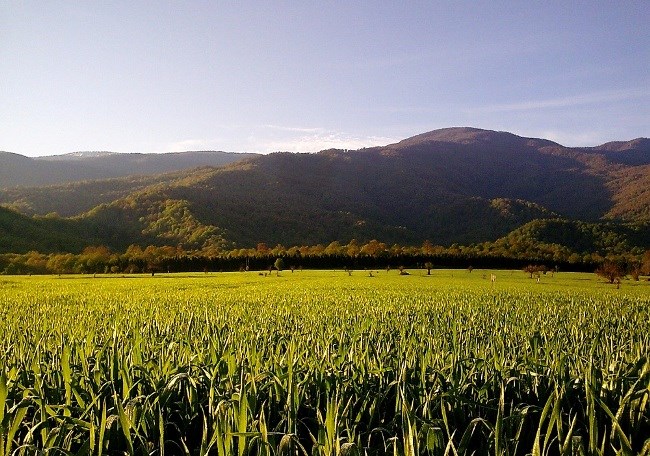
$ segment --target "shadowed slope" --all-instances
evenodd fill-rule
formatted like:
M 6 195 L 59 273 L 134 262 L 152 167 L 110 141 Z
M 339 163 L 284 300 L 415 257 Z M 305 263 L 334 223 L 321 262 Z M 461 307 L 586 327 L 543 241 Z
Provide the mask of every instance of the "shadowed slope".
M 93 209 L 82 217 L 85 222 L 94 224 L 113 245 L 146 240 L 200 246 L 200 242 L 215 242 L 249 246 L 261 242 L 290 245 L 312 244 L 377 238 L 389 243 L 416 244 L 426 240 L 441 244 L 482 242 L 496 239 L 533 219 L 561 217 L 595 222 L 604 218 L 646 220 L 650 194 L 637 185 L 650 179 L 650 167 L 626 165 L 609 160 L 605 154 L 631 147 L 643 147 L 643 140 L 585 149 L 571 149 L 546 140 L 471 128 L 451 128 L 422 134 L 391 145 L 351 151 L 329 150 L 314 154 L 278 153 L 254 157 L 219 168 L 204 168 L 148 178 L 131 178 L 36 189 L 16 189 L 0 193 L 0 202 L 37 213 L 57 212 L 72 216 Z M 202 234 L 190 239 L 192 229 Z

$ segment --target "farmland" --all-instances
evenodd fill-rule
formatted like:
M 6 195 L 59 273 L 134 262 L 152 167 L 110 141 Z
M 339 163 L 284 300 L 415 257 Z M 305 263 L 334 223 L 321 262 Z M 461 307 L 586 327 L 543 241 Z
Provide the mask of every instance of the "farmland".
M 266 277 L 255 272 L 140 276 L 85 276 L 5 277 L 0 280 L 0 455 L 33 454 L 47 448 L 53 454 L 143 454 L 286 455 L 383 454 L 650 454 L 650 282 L 624 281 L 619 290 L 590 274 L 544 274 L 538 282 L 519 271 L 499 271 L 491 284 L 489 271 L 414 270 L 402 277 L 398 271 L 353 271 L 286 271 Z

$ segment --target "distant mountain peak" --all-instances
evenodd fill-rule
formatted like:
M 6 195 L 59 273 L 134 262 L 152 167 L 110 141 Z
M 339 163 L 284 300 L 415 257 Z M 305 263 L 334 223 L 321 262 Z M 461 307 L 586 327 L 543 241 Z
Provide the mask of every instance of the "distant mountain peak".
M 111 155 L 116 153 L 118 152 L 104 151 L 77 151 L 75 152 L 70 153 L 67 155 L 76 156 L 100 156 Z
M 584 151 L 601 155 L 612 162 L 632 166 L 646 165 L 650 164 L 650 139 L 646 138 L 638 138 L 628 141 L 615 141 L 606 143 L 599 146 L 587 148 L 583 148 Z
M 594 148 L 593 149 L 597 150 L 615 152 L 621 152 L 630 150 L 645 151 L 650 153 L 650 139 L 648 138 L 641 137 L 628 141 L 615 141 L 606 143 L 601 145 Z
M 50 156 L 38 157 L 39 159 L 56 160 L 71 160 L 78 159 L 95 158 L 108 156 L 117 154 L 117 152 L 103 151 L 77 151 L 60 155 Z
M 431 131 L 408 138 L 396 144 L 396 146 L 412 146 L 420 143 L 435 142 L 442 142 L 468 145 L 471 144 L 489 144 L 497 146 L 525 145 L 530 144 L 538 147 L 551 146 L 560 146 L 557 143 L 543 139 L 522 137 L 509 132 L 489 130 L 471 127 L 451 127 Z
M 254 156 L 254 154 L 240 154 L 221 152 L 186 152 L 157 154 L 135 153 L 123 153 L 104 151 L 79 151 L 62 155 L 36 157 L 32 158 L 12 153 L 0 153 L 0 188 L 19 186 L 40 186 L 79 181 L 103 179 L 137 175 L 154 175 L 207 166 L 222 166 Z
M 530 220 L 560 217 L 591 222 L 604 219 L 650 223 L 650 166 L 633 166 L 650 164 L 650 154 L 642 150 L 649 142 L 644 138 L 607 144 L 598 148 L 568 148 L 546 140 L 522 137 L 511 133 L 464 127 L 429 131 L 394 144 L 349 151 L 332 149 L 315 154 L 279 153 L 258 156 L 207 152 L 158 154 L 111 154 L 55 161 L 0 154 L 0 203 L 29 214 L 57 213 L 62 217 L 75 217 L 61 228 L 74 239 L 62 238 L 69 245 L 77 245 L 79 240 L 92 245 L 105 244 L 114 249 L 125 249 L 129 244 L 156 245 L 163 243 L 198 245 L 194 233 L 217 234 L 237 246 L 274 245 L 313 245 L 339 241 L 380 239 L 390 244 L 417 245 L 427 240 L 441 245 L 479 243 L 500 238 Z M 17 219 L 7 221 L 19 240 L 46 239 L 43 233 Z M 32 244 L 21 242 L 21 252 L 36 248 Z M 73 231 L 75 224 L 83 222 L 83 231 Z M 131 175 L 122 179 L 92 180 Z M 47 185 L 72 181 L 76 184 Z M 27 188 L 26 183 L 39 187 Z
M 33 160 L 30 158 L 13 152 L 1 151 L 0 151 L 0 159 L 17 162 L 27 162 Z

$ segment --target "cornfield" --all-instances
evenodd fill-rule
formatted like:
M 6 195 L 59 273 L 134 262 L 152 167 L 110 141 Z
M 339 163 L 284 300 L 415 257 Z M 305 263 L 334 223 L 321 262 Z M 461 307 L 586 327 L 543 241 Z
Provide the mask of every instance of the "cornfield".
M 397 271 L 366 273 L 296 271 L 265 277 L 251 273 L 142 277 L 20 277 L 0 279 L 0 456 L 34 454 L 111 455 L 117 454 L 156 455 L 462 455 L 650 454 L 650 285 L 626 283 L 618 291 L 587 275 L 557 274 L 537 285 L 520 273 L 502 272 L 495 284 L 481 278 L 481 273 L 440 271 L 399 276 Z

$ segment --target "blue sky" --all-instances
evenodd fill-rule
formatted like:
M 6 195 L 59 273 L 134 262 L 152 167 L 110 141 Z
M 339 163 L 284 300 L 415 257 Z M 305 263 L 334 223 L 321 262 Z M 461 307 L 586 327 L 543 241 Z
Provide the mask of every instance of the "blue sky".
M 309 152 L 331 147 L 352 148 L 388 143 L 437 128 L 467 126 L 508 131 L 525 136 L 544 137 L 569 146 L 589 145 L 650 135 L 650 2 L 646 1 L 472 1 L 382 2 L 332 1 L 252 2 L 200 1 L 34 1 L 0 0 L 0 149 L 33 156 L 92 150 L 127 152 L 157 152 L 191 150 L 213 150 L 267 152 L 281 150 Z

